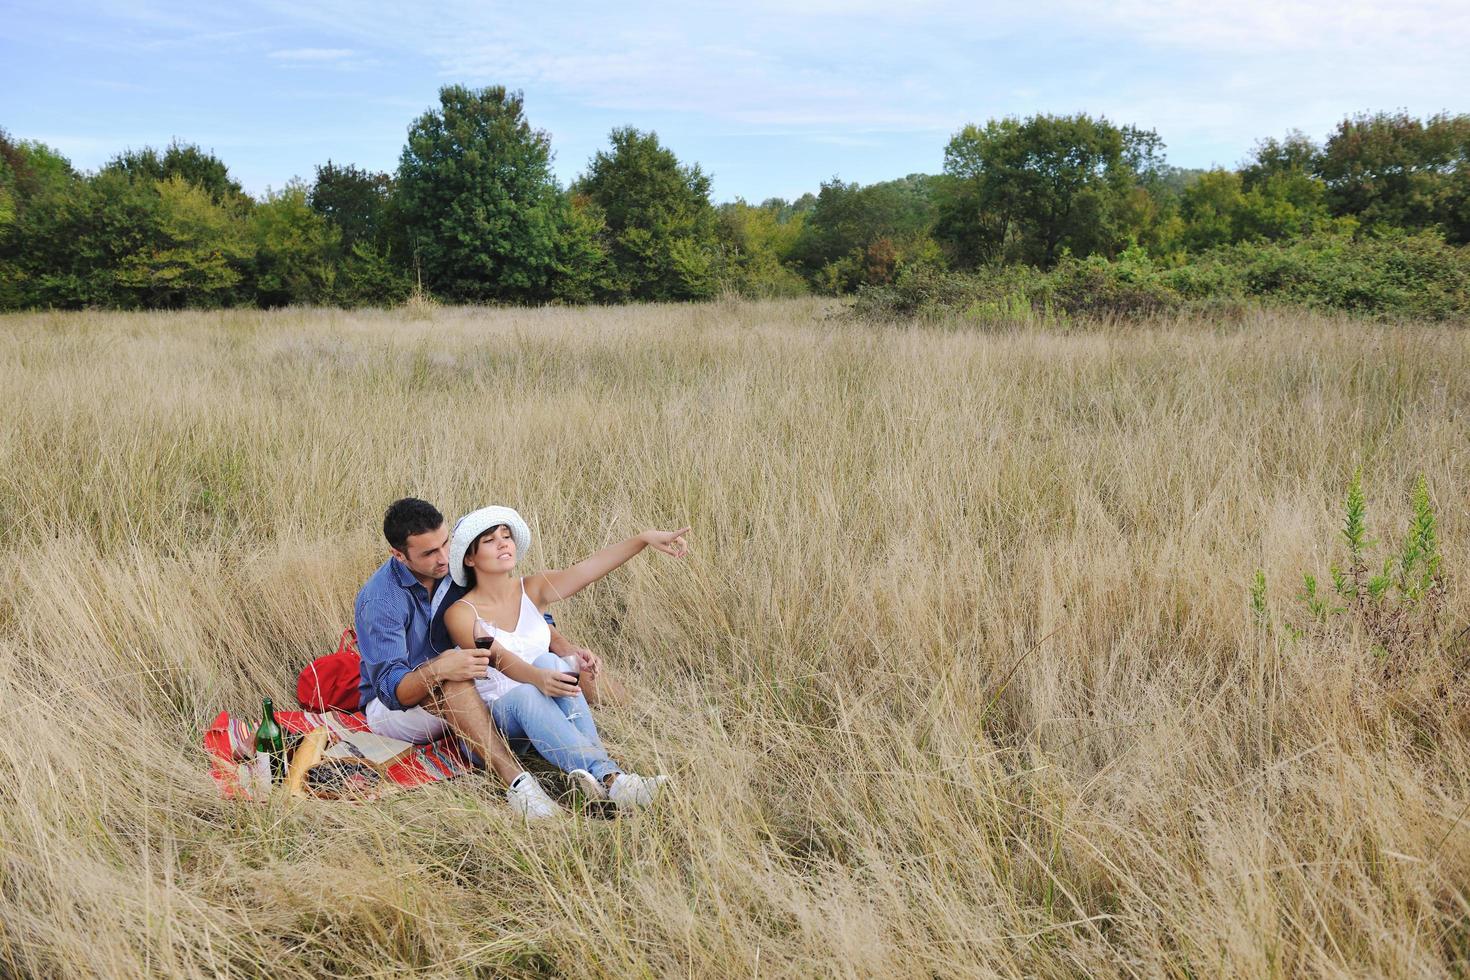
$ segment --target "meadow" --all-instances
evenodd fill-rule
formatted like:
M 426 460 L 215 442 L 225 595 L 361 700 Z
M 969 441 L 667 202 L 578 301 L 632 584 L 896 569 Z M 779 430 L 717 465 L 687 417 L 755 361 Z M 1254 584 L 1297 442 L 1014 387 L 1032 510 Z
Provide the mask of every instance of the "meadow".
M 1470 972 L 1470 739 L 1464 575 L 1470 546 L 1470 346 L 1463 328 L 1262 311 L 1081 326 L 856 323 L 814 300 L 614 308 L 15 314 L 0 319 L 0 691 L 0 973 L 71 976 L 1446 976 Z M 491 781 L 473 776 L 372 803 L 223 800 L 208 776 L 199 734 L 221 708 L 254 713 L 266 694 L 289 706 L 300 666 L 333 648 L 361 582 L 383 559 L 382 510 L 411 493 L 454 515 L 488 502 L 517 506 L 534 529 L 528 570 L 563 564 L 647 527 L 692 526 L 692 555 L 678 562 L 650 552 L 554 611 L 564 632 L 601 652 L 634 696 L 598 715 L 613 752 L 640 770 L 673 773 L 677 791 L 640 818 L 520 825 Z M 1343 494 L 1360 467 L 1376 555 L 1400 544 L 1420 473 L 1434 503 L 1447 592 L 1439 635 L 1387 657 L 1349 623 L 1300 633 L 1302 575 L 1342 561 Z M 1265 623 L 1248 599 L 1257 568 L 1266 575 Z

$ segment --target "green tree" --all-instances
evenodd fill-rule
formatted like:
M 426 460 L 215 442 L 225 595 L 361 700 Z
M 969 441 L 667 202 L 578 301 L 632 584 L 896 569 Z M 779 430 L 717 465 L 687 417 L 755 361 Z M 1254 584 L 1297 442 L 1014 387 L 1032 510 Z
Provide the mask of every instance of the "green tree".
M 385 173 L 375 173 L 350 165 L 337 165 L 330 162 L 316 168 L 316 177 L 307 197 L 312 210 L 330 223 L 340 235 L 341 249 L 333 297 L 335 301 L 350 305 L 389 305 L 404 300 L 412 289 L 411 253 L 399 214 L 401 202 L 396 198 L 393 178 Z
M 1196 252 L 1239 242 L 1281 241 L 1331 231 L 1351 231 L 1352 221 L 1333 220 L 1326 206 L 1326 187 L 1319 179 L 1300 171 L 1279 171 L 1256 176 L 1249 183 L 1243 173 L 1217 169 L 1204 173 L 1180 194 L 1180 216 L 1184 224 L 1178 236 L 1186 249 Z
M 412 124 L 400 161 L 397 181 L 405 226 L 426 286 L 439 297 L 463 301 L 507 300 L 525 302 L 548 298 L 557 268 L 557 236 L 564 225 L 567 203 L 552 177 L 550 139 L 544 131 L 533 129 L 525 117 L 522 94 L 497 86 L 478 90 L 456 85 L 440 89 L 440 108 L 425 113 Z
M 137 151 L 127 150 L 103 166 L 103 172 L 118 172 L 144 181 L 163 182 L 176 177 L 206 192 L 214 203 L 247 212 L 253 202 L 229 175 L 227 166 L 219 158 L 195 145 L 174 140 L 161 156 L 149 146 Z
M 722 287 L 746 296 L 763 298 L 802 295 L 808 291 L 803 278 L 787 265 L 801 236 L 805 214 L 793 210 L 786 202 L 774 198 L 754 207 L 739 199 L 718 208 L 722 261 L 720 278 Z
M 1216 168 L 1200 175 L 1180 193 L 1180 216 L 1184 224 L 1180 234 L 1184 247 L 1190 251 L 1202 251 L 1239 240 L 1239 217 L 1244 207 L 1244 191 L 1240 174 L 1223 168 Z
M 120 287 L 116 273 L 122 258 L 152 245 L 161 205 L 155 182 L 133 179 L 123 174 L 102 172 L 89 178 L 72 180 L 45 190 L 29 202 L 16 226 L 16 238 L 21 248 L 20 262 L 24 306 L 74 309 L 89 306 L 139 306 L 130 292 Z
M 0 310 L 40 306 L 65 306 L 45 283 L 73 265 L 74 229 L 67 229 L 67 216 L 75 210 L 77 200 L 86 194 L 86 185 L 64 156 L 39 142 L 15 140 L 0 129 Z
M 254 284 L 257 302 L 264 308 L 292 304 L 324 304 L 334 299 L 338 265 L 342 257 L 342 232 L 309 205 L 307 188 L 300 181 L 294 181 L 278 192 L 268 192 L 250 215 L 249 232 L 254 249 Z
M 845 293 L 863 284 L 888 283 L 899 267 L 914 256 L 928 254 L 929 235 L 935 220 L 933 177 L 915 173 L 904 178 L 864 186 L 835 179 L 823 184 L 811 207 L 791 256 L 820 290 Z
M 238 290 L 253 255 L 240 218 L 224 205 L 216 202 L 207 190 L 176 175 L 159 182 L 123 179 L 138 194 L 152 194 L 157 203 L 150 213 L 137 214 L 134 227 L 118 227 L 116 234 L 104 236 L 99 244 L 113 248 L 110 260 L 117 289 L 116 305 L 146 308 L 208 307 L 226 305 L 239 298 Z M 98 184 L 95 189 L 103 209 L 121 197 L 117 183 Z
M 1290 130 L 1282 140 L 1267 138 L 1257 142 L 1252 159 L 1239 168 L 1244 189 L 1248 190 L 1276 178 L 1314 177 L 1321 166 L 1322 149 L 1300 130 Z
M 17 195 L 14 176 L 1 155 L 0 158 L 0 237 L 3 237 L 6 232 L 15 221 L 17 216 Z
M 1154 181 L 1161 165 L 1162 145 L 1156 133 L 1085 116 L 1038 115 L 1025 119 L 992 120 L 983 127 L 968 125 L 952 138 L 945 150 L 945 175 L 936 234 L 958 264 L 972 266 L 1009 258 L 1049 268 L 1066 251 L 1079 256 L 1100 254 L 1111 258 L 1139 236 L 1138 222 L 1149 215 L 1133 191 Z
M 611 150 L 597 152 L 574 189 L 599 208 L 605 222 L 603 235 L 613 271 L 611 290 L 616 297 L 646 300 L 681 300 L 707 297 L 715 292 L 718 249 L 716 214 L 709 198 L 710 180 L 697 165 L 682 166 L 672 151 L 660 145 L 657 134 L 623 126 L 610 132 Z
M 1352 216 L 1363 225 L 1417 230 L 1438 227 L 1452 244 L 1470 243 L 1470 124 L 1470 114 L 1451 115 L 1442 113 L 1423 121 L 1402 112 L 1365 114 L 1343 120 L 1324 145 L 1318 170 L 1327 187 L 1329 204 L 1334 214 Z
M 243 216 L 252 204 L 216 158 L 176 141 L 163 156 L 150 149 L 122 154 L 92 176 L 78 176 L 61 156 L 36 144 L 18 143 L 0 139 L 0 156 L 16 206 L 13 220 L 0 233 L 0 304 L 7 306 L 74 308 L 93 306 L 129 308 L 216 306 L 236 301 L 253 252 L 243 233 Z
M 786 223 L 796 219 L 804 219 L 814 208 L 817 200 L 816 195 L 810 192 L 806 192 L 795 200 L 789 202 L 779 197 L 768 198 L 760 203 L 759 207 L 763 210 L 771 212 L 778 222 Z
M 1277 241 L 1327 232 L 1351 232 L 1356 223 L 1352 218 L 1333 219 L 1327 205 L 1327 188 L 1320 179 L 1305 172 L 1276 174 L 1246 186 L 1243 211 L 1239 223 L 1240 231 L 1237 241 Z
M 389 229 L 388 211 L 393 189 L 392 177 L 385 173 L 373 173 L 351 165 L 339 166 L 329 161 L 324 165 L 317 166 L 315 180 L 307 195 L 309 206 L 338 229 L 343 247 L 348 248 L 361 241 L 377 245 L 383 245 Z
M 556 257 L 556 271 L 552 281 L 552 297 L 561 303 L 584 304 L 605 298 L 612 289 L 613 268 L 605 246 L 606 221 L 600 207 L 584 194 L 570 193 L 564 210 L 557 238 Z

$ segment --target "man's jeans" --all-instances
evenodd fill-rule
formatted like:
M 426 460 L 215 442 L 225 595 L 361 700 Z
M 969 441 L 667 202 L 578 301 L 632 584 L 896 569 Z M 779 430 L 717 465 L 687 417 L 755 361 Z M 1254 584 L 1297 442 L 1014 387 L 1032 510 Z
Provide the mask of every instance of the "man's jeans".
M 581 693 L 573 697 L 549 697 L 530 684 L 520 684 L 490 704 L 494 722 L 514 751 L 521 752 L 532 745 L 542 757 L 564 772 L 579 768 L 586 770 L 599 780 L 621 770 L 609 757 L 599 738 L 585 698 Z M 535 659 L 534 666 L 560 671 L 564 668 L 559 657 L 549 653 Z

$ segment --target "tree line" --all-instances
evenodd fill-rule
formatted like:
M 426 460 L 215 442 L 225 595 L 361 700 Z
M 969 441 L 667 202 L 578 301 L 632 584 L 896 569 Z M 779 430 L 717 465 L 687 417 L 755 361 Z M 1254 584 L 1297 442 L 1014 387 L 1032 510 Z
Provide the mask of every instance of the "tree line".
M 259 199 L 245 193 L 219 158 L 189 143 L 122 152 L 95 172 L 80 173 L 56 150 L 0 132 L 0 308 L 189 308 L 246 305 L 390 305 L 418 293 L 449 302 L 584 303 L 697 300 L 725 293 L 766 297 L 881 289 L 915 276 L 1021 267 L 1044 271 L 1077 259 L 1179 268 L 1226 249 L 1261 243 L 1383 241 L 1411 234 L 1457 251 L 1470 242 L 1470 115 L 1382 112 L 1345 117 L 1320 145 L 1300 132 L 1263 140 L 1236 169 L 1189 170 L 1168 165 L 1158 133 L 1083 114 L 1006 118 L 963 127 L 945 146 L 943 172 L 862 185 L 835 179 L 793 201 L 712 203 L 709 174 L 680 159 L 651 132 L 619 127 L 567 188 L 555 180 L 549 136 L 531 125 L 519 92 L 453 85 L 439 91 L 439 104 L 413 121 L 395 173 L 378 173 L 331 161 Z

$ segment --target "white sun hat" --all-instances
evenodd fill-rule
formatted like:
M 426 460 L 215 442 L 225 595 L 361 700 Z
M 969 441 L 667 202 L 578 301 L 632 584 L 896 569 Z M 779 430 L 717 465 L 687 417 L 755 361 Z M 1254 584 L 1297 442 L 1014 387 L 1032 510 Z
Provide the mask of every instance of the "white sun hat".
M 530 527 L 516 510 L 502 506 L 489 506 L 468 513 L 459 519 L 453 528 L 450 555 L 450 574 L 454 582 L 462 587 L 468 585 L 464 563 L 466 552 L 472 542 L 484 532 L 499 525 L 506 525 L 516 546 L 517 562 L 523 560 L 531 545 Z

